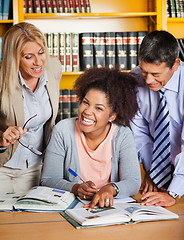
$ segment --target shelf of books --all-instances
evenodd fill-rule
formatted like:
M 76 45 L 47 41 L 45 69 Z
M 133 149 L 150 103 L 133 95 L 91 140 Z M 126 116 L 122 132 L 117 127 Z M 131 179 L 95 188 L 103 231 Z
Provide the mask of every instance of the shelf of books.
M 94 66 L 107 66 L 111 68 L 115 67 L 121 70 L 131 70 L 138 62 L 137 57 L 137 53 L 140 42 L 146 33 L 154 29 L 162 29 L 161 23 L 162 6 L 159 0 L 137 0 L 136 5 L 134 0 L 82 0 L 48 0 L 44 1 L 40 0 L 19 0 L 19 19 L 35 24 L 44 33 L 46 37 L 50 55 L 56 55 L 60 60 L 63 67 L 63 74 L 60 86 L 61 90 L 67 88 L 72 89 L 74 81 L 85 69 Z

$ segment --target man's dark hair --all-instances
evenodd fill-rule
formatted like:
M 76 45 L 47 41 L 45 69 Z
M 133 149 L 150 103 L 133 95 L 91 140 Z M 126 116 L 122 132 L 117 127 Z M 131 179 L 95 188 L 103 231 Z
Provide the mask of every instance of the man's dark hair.
M 173 65 L 175 61 L 179 56 L 179 48 L 178 43 L 176 39 L 173 35 L 166 31 L 160 31 L 156 30 L 146 35 L 143 40 L 140 47 L 139 54 L 139 60 L 142 61 L 149 63 L 153 63 L 158 64 L 164 62 L 165 62 L 168 67 L 172 68 Z

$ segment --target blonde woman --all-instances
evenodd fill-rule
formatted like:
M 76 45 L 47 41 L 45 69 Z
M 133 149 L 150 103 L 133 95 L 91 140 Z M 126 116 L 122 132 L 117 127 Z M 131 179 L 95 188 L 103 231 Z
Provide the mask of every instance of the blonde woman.
M 2 51 L 3 60 L 1 68 L 0 79 L 0 183 L 0 192 L 25 192 L 35 185 L 39 184 L 42 165 L 42 160 L 44 149 L 46 145 L 57 114 L 59 94 L 59 84 L 62 74 L 61 69 L 61 65 L 58 59 L 49 57 L 47 52 L 47 48 L 44 36 L 39 29 L 29 23 L 19 23 L 11 27 L 6 33 L 3 38 Z

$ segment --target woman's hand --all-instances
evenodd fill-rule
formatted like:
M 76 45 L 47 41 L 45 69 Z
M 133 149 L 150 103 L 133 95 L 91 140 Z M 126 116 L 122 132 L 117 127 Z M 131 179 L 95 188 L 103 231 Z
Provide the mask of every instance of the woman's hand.
M 76 195 L 80 197 L 80 199 L 89 200 L 91 200 L 96 193 L 97 191 L 97 189 L 95 185 L 92 181 L 87 181 L 87 183 L 91 186 L 89 187 L 84 183 L 79 184 L 75 184 L 72 189 L 72 192 Z
M 113 197 L 116 193 L 116 191 L 112 184 L 108 184 L 104 186 L 103 186 L 95 195 L 92 200 L 89 204 L 84 206 L 84 207 L 88 207 L 90 212 L 93 208 L 94 208 L 94 206 L 98 204 L 100 208 L 111 206 L 113 205 Z
M 9 146 L 9 145 L 13 144 L 26 133 L 27 130 L 24 127 L 24 129 L 21 127 L 15 126 L 11 126 L 6 129 L 6 130 L 2 135 L 0 142 L 0 146 L 5 147 Z

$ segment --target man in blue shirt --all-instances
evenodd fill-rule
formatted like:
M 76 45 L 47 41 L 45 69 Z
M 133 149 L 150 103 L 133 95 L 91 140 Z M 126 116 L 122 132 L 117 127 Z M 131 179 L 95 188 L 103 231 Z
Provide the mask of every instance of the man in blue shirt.
M 135 74 L 141 84 L 137 94 L 139 105 L 139 111 L 131 123 L 131 128 L 133 132 L 137 147 L 138 155 L 140 160 L 143 164 L 146 173 L 142 195 L 142 204 L 149 205 L 170 206 L 175 204 L 177 196 L 181 197 L 184 193 L 184 110 L 184 63 L 178 58 L 179 54 L 179 49 L 177 41 L 171 34 L 165 31 L 153 31 L 145 36 L 141 44 L 139 52 L 140 65 L 133 70 L 130 74 Z M 150 173 L 152 168 L 154 141 L 154 135 L 159 102 L 159 90 L 164 91 L 169 113 L 169 127 L 170 153 L 169 157 L 171 164 L 171 180 L 161 186 L 156 184 Z M 163 144 L 164 139 L 161 139 Z M 162 158 L 160 161 L 164 161 Z

